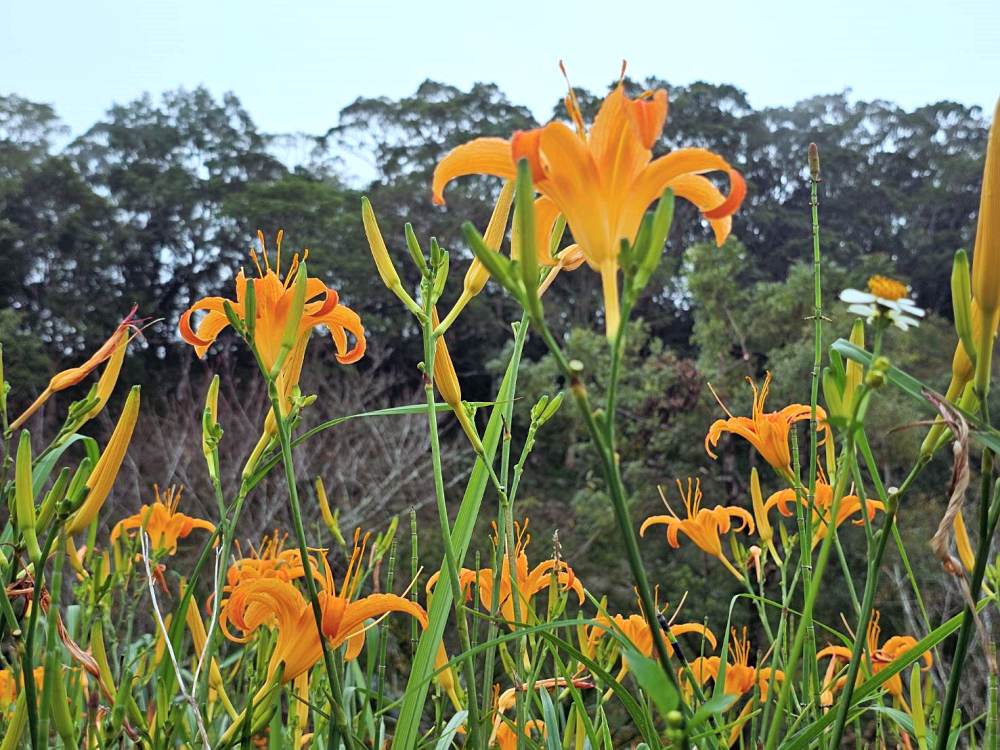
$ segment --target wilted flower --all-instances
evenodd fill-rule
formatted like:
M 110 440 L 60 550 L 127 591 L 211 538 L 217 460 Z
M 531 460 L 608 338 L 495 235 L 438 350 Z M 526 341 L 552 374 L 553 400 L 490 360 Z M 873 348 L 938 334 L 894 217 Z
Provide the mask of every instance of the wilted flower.
M 185 515 L 177 510 L 184 489 L 172 486 L 161 495 L 158 486 L 154 485 L 155 500 L 152 505 L 143 505 L 139 512 L 118 522 L 111 532 L 111 540 L 115 541 L 122 535 L 141 530 L 150 537 L 152 550 L 172 555 L 176 553 L 178 540 L 185 538 L 196 529 L 214 532 L 215 526 L 209 521 Z
M 811 406 L 803 404 L 792 404 L 776 412 L 765 412 L 764 408 L 771 381 L 771 375 L 768 371 L 763 384 L 759 390 L 751 378 L 746 378 L 753 391 L 752 417 L 738 417 L 731 414 L 719 398 L 715 396 L 729 418 L 716 420 L 711 426 L 705 438 L 705 450 L 711 458 L 718 458 L 712 450 L 717 445 L 722 433 L 727 432 L 742 437 L 749 442 L 770 465 L 783 476 L 790 479 L 792 475 L 789 439 L 792 425 L 799 421 L 811 419 Z M 826 424 L 826 413 L 822 407 L 817 407 L 816 414 L 818 422 L 817 430 L 829 429 Z
M 718 155 L 700 148 L 680 149 L 653 160 L 652 151 L 667 121 L 667 92 L 661 88 L 633 100 L 627 96 L 621 81 L 604 101 L 588 132 L 572 89 L 564 100 L 574 127 L 555 121 L 535 130 L 518 132 L 509 140 L 492 137 L 477 138 L 452 150 L 436 167 L 433 179 L 434 202 L 442 204 L 444 187 L 456 177 L 473 174 L 488 174 L 513 181 L 518 161 L 527 158 L 536 190 L 542 195 L 535 201 L 536 229 L 535 245 L 539 263 L 553 267 L 560 262 L 549 251 L 550 234 L 559 214 L 564 215 L 583 258 L 602 277 L 607 333 L 611 338 L 617 330 L 620 318 L 617 273 L 621 240 L 634 241 L 645 211 L 668 189 L 695 204 L 712 226 L 720 246 L 731 231 L 731 215 L 738 209 L 747 190 L 742 176 Z M 725 197 L 702 173 L 718 170 L 729 175 L 731 193 Z
M 840 295 L 840 300 L 849 304 L 848 311 L 863 317 L 870 323 L 882 316 L 904 331 L 919 325 L 917 318 L 922 318 L 925 312 L 908 297 L 909 287 L 898 281 L 884 276 L 874 275 L 867 282 L 868 292 L 847 288 Z
M 700 507 L 702 496 L 699 478 L 693 481 L 689 477 L 686 492 L 679 479 L 676 483 L 679 493 L 684 503 L 686 515 L 683 519 L 677 516 L 669 506 L 670 515 L 658 515 L 647 518 L 640 527 L 640 537 L 652 525 L 665 524 L 668 543 L 675 549 L 679 547 L 678 533 L 682 532 L 702 550 L 720 560 L 733 575 L 742 580 L 743 576 L 732 564 L 722 551 L 720 535 L 728 533 L 732 527 L 732 519 L 741 523 L 732 530 L 753 532 L 755 527 L 753 517 L 750 512 L 742 508 L 717 505 L 712 509 Z
M 98 413 L 106 402 L 116 382 L 124 354 L 124 346 L 127 346 L 130 331 L 137 330 L 136 307 L 135 305 L 108 339 L 81 365 L 64 370 L 53 376 L 45 389 L 36 399 L 8 428 L 12 431 L 17 429 L 55 393 L 66 389 L 79 383 L 104 362 L 114 357 L 105 374 L 101 377 L 97 393 L 98 403 L 91 409 L 86 418 L 90 419 Z

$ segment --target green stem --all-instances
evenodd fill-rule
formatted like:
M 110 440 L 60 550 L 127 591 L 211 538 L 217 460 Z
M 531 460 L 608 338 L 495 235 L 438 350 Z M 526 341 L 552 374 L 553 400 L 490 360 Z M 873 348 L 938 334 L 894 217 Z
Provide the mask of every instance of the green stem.
M 791 651 L 785 667 L 785 673 L 789 678 L 783 681 L 765 744 L 765 750 L 775 749 L 794 680 L 790 679 L 799 662 L 805 641 L 812 624 L 812 614 L 822 581 L 834 536 L 828 533 L 823 537 L 812 580 L 806 594 L 799 623 L 796 629 Z M 854 446 L 854 431 L 850 430 L 842 457 L 842 465 L 838 468 L 836 482 L 833 492 L 833 500 L 830 512 L 830 518 L 836 518 L 845 493 L 849 474 L 847 464 L 853 454 Z
M 990 503 L 993 456 L 991 451 L 985 449 L 982 456 L 981 483 L 980 530 L 976 558 L 969 587 L 973 601 L 978 599 L 989 557 L 992 538 L 1000 518 L 1000 492 L 994 493 L 991 510 Z M 952 668 L 949 679 L 935 750 L 947 750 L 951 721 L 957 702 L 958 692 L 973 631 L 976 614 L 966 605 L 952 661 Z
M 352 729 L 343 708 L 343 692 L 322 627 L 323 614 L 311 566 L 302 519 L 297 487 L 294 463 L 291 449 L 288 423 L 281 413 L 281 402 L 275 381 L 268 376 L 268 389 L 278 434 L 289 496 L 289 503 L 303 567 L 305 584 L 310 601 L 323 653 L 323 658 L 332 694 L 332 713 L 335 721 L 331 723 L 331 732 L 328 746 L 337 747 L 337 734 L 343 735 L 348 750 L 352 750 L 355 746 Z
M 471 654 L 471 641 L 460 577 L 460 569 L 452 540 L 452 533 L 446 501 L 434 389 L 434 362 L 436 350 L 436 341 L 433 331 L 433 278 L 426 277 L 422 286 L 422 297 L 424 304 L 423 334 L 425 378 L 425 393 L 431 452 L 434 490 L 445 555 L 448 581 L 451 588 L 456 622 L 463 653 L 462 661 L 468 695 L 466 703 L 469 713 L 469 742 L 472 747 L 477 746 L 479 730 L 478 701 L 476 684 L 475 661 Z M 479 456 L 484 462 L 486 456 Z M 492 471 L 492 467 L 487 461 L 487 465 Z
M 571 392 L 585 423 L 596 451 L 600 458 L 602 472 L 609 490 L 616 519 L 625 544 L 627 557 L 636 584 L 643 613 L 652 634 L 656 654 L 671 684 L 680 691 L 680 687 L 662 631 L 657 619 L 657 612 L 641 557 L 636 536 L 630 516 L 627 499 L 620 475 L 617 459 L 609 442 L 610 435 L 598 424 L 589 402 L 585 385 L 580 381 L 578 373 L 573 369 L 542 318 L 534 321 L 544 341 L 570 385 Z M 686 704 L 682 701 L 682 706 L 688 711 Z M 609 397 L 609 404 L 615 401 Z
M 907 491 L 927 463 L 923 459 L 919 459 L 896 493 L 890 496 L 886 511 L 886 519 L 877 539 L 875 552 L 869 561 L 861 608 L 853 644 L 847 679 L 838 701 L 837 718 L 831 737 L 830 748 L 838 748 L 847 721 L 857 677 L 861 662 L 861 653 L 867 639 L 867 627 L 871 617 L 877 585 L 879 569 L 893 529 L 900 498 Z
M 64 518 L 60 518 L 51 528 L 41 549 L 40 564 L 36 567 L 31 610 L 22 659 L 22 676 L 27 705 L 29 735 L 32 750 L 39 750 L 44 746 L 38 732 L 39 728 L 38 705 L 33 674 L 33 655 L 38 616 L 41 608 L 41 594 L 44 584 L 44 561 L 47 559 L 57 532 L 62 526 Z

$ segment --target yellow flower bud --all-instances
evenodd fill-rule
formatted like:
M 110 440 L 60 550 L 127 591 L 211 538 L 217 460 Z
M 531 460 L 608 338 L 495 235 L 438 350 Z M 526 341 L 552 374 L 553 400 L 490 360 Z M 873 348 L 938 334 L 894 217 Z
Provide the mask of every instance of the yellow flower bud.
M 973 258 L 972 275 L 973 297 L 988 315 L 1000 310 L 1000 123 L 1000 101 L 998 101 L 994 114 L 993 122 L 988 140 Z
M 443 335 L 436 338 L 433 370 L 434 378 L 434 383 L 442 398 L 453 410 L 463 410 L 461 402 L 462 398 L 460 386 L 454 366 Z M 440 321 L 435 307 L 432 312 L 433 327 L 437 327 Z
M 492 250 L 499 251 L 506 229 L 514 194 L 514 182 L 507 181 L 504 185 L 499 195 L 489 222 L 483 237 L 485 245 Z M 489 272 L 477 258 L 472 261 L 465 277 L 463 296 L 467 294 L 472 297 L 480 293 L 489 277 Z
M 507 181 L 504 185 L 499 195 L 483 238 L 484 243 L 490 250 L 499 251 L 505 234 L 514 195 L 514 182 Z M 480 293 L 490 277 L 490 272 L 478 257 L 474 257 L 464 278 L 462 293 L 446 317 L 440 332 L 447 330 L 471 299 Z
M 407 308 L 418 317 L 422 315 L 420 308 L 403 287 L 398 274 L 393 264 L 379 227 L 370 202 L 367 198 L 362 197 L 362 219 L 367 240 L 380 277 L 387 288 L 402 301 Z M 418 249 L 417 255 L 422 259 Z
M 339 523 L 338 514 L 334 514 L 331 510 L 324 484 L 321 477 L 317 476 L 315 482 L 315 487 L 317 500 L 324 523 L 327 527 L 331 534 L 341 547 L 346 547 L 346 542 L 339 527 Z
M 451 408 L 474 448 L 478 449 L 482 446 L 478 435 L 462 403 L 461 387 L 443 335 L 437 337 L 435 344 L 435 351 L 433 368 L 434 382 L 442 398 Z M 432 308 L 432 322 L 435 329 L 439 324 L 437 310 Z
M 87 494 L 83 503 L 67 522 L 66 530 L 69 535 L 75 534 L 87 528 L 96 517 L 104 503 L 118 474 L 137 421 L 140 403 L 140 386 L 133 386 L 126 401 L 117 424 L 107 445 L 87 481 Z
M 392 261 L 380 230 L 370 202 L 367 197 L 362 197 L 362 217 L 365 234 L 380 277 L 387 288 L 394 291 L 402 284 Z
M 959 511 L 955 518 L 954 527 L 956 547 L 961 561 L 964 567 L 971 573 L 973 569 L 975 561 L 975 557 L 972 548 L 962 513 Z
M 759 481 L 759 477 L 756 468 L 752 468 L 750 478 L 750 488 L 754 517 L 756 523 L 758 536 L 767 547 L 777 564 L 781 565 L 781 559 L 773 543 L 773 529 L 769 521 L 765 508 Z
M 128 337 L 122 337 L 98 381 L 96 392 L 97 402 L 85 415 L 84 421 L 88 421 L 94 418 L 102 411 L 115 387 L 119 376 L 129 341 Z

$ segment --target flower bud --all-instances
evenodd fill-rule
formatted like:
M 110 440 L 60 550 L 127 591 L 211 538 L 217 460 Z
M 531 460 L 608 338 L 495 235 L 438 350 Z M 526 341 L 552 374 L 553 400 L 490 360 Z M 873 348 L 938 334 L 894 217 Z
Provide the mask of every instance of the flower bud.
M 975 352 L 972 318 L 972 298 L 969 263 L 967 253 L 960 249 L 955 253 L 951 278 L 951 286 L 953 313 L 955 328 L 962 346 L 967 354 L 971 354 Z
M 127 398 L 120 417 L 105 449 L 87 480 L 87 495 L 83 503 L 67 522 L 66 531 L 68 535 L 73 535 L 88 527 L 95 518 L 106 500 L 120 469 L 138 417 L 140 402 L 140 386 L 133 386 Z
M 481 449 L 481 442 L 462 401 L 461 387 L 443 335 L 436 338 L 435 345 L 435 351 L 433 369 L 433 380 L 442 398 L 454 412 L 459 422 L 474 448 Z M 432 323 L 435 328 L 440 324 L 436 308 L 432 308 Z
M 858 361 L 848 360 L 845 365 L 845 371 L 846 375 L 843 398 L 844 406 L 849 411 L 853 409 L 854 396 L 861 384 L 863 375 L 863 367 Z M 859 318 L 854 321 L 850 336 L 850 342 L 859 348 L 864 349 L 865 343 L 865 321 Z
M 506 181 L 500 193 L 483 237 L 486 246 L 495 251 L 499 251 L 506 229 L 514 194 L 514 182 Z M 480 293 L 490 275 L 488 270 L 478 258 L 474 258 L 465 276 L 463 296 L 467 293 L 470 298 Z
M 304 260 L 299 263 L 293 284 L 293 295 L 284 326 L 280 349 L 276 360 L 272 363 L 270 377 L 276 378 L 281 370 L 289 354 L 296 345 L 301 335 L 300 327 L 304 311 L 308 276 L 306 263 Z
M 38 542 L 36 532 L 36 511 L 34 501 L 32 475 L 32 455 L 29 431 L 23 430 L 20 435 L 15 465 L 15 505 L 17 520 L 17 527 L 29 556 L 36 566 L 40 564 L 42 555 Z
M 760 486 L 758 473 L 756 468 L 752 468 L 750 478 L 750 488 L 754 518 L 756 523 L 758 535 L 779 566 L 782 561 L 773 543 L 773 529 L 769 521 Z
M 973 258 L 972 279 L 972 295 L 989 316 L 1000 309 L 1000 122 L 1000 101 L 998 101 L 988 140 Z
M 91 420 L 99 414 L 107 403 L 118 379 L 129 341 L 128 337 L 123 337 L 114 351 L 97 383 L 96 392 L 97 403 L 89 410 L 83 418 L 84 422 Z
M 340 546 L 346 547 L 346 541 L 343 536 L 339 527 L 339 510 L 335 513 L 331 511 L 325 487 L 321 477 L 317 476 L 315 482 L 315 488 L 317 500 L 324 523 L 331 534 Z
M 873 363 L 865 378 L 865 384 L 870 388 L 875 389 L 884 385 L 886 378 L 886 374 L 890 366 L 888 359 L 884 357 L 878 357 Z
M 955 518 L 954 524 L 955 542 L 959 557 L 963 565 L 970 574 L 972 572 L 975 562 L 975 558 L 968 534 L 967 528 L 960 510 Z
M 380 277 L 387 288 L 393 291 L 401 285 L 401 281 L 393 264 L 379 227 L 370 202 L 367 197 L 362 197 L 362 217 L 365 234 Z

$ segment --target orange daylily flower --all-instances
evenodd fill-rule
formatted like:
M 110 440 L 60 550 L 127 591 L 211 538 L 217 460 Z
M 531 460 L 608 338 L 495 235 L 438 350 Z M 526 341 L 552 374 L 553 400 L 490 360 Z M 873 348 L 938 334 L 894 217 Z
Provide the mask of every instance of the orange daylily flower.
M 233 588 L 220 616 L 220 626 L 228 639 L 240 643 L 246 643 L 261 626 L 272 627 L 277 631 L 277 638 L 268 669 L 269 679 L 273 679 L 281 664 L 285 666 L 280 680 L 285 684 L 311 668 L 322 656 L 322 647 L 311 605 L 294 584 L 276 577 L 248 579 L 240 582 Z M 426 628 L 427 618 L 423 607 L 404 597 L 388 594 L 374 594 L 355 600 L 360 580 L 360 569 L 367 537 L 359 543 L 357 538 L 339 593 L 324 554 L 319 557 L 324 570 L 319 595 L 322 618 L 322 633 L 331 648 L 337 648 L 346 643 L 345 660 L 353 660 L 358 656 L 365 641 L 366 620 L 392 612 L 402 612 L 412 615 Z M 233 634 L 231 626 L 243 631 L 241 635 Z
M 533 599 L 538 592 L 548 589 L 554 576 L 562 591 L 575 591 L 580 603 L 584 601 L 584 587 L 569 565 L 561 560 L 551 559 L 541 562 L 529 571 L 529 562 L 525 550 L 531 538 L 527 531 L 528 525 L 527 519 L 523 524 L 515 524 L 516 528 L 513 573 L 508 555 L 504 555 L 500 575 L 499 612 L 512 628 L 516 622 L 529 622 L 534 614 Z M 462 568 L 459 578 L 460 584 L 467 597 L 471 597 L 471 584 L 476 583 L 482 605 L 489 611 L 493 606 L 494 588 L 494 571 L 486 567 L 478 571 Z M 439 580 L 440 571 L 431 576 L 426 585 L 428 599 Z M 515 614 L 514 589 L 516 584 L 519 607 Z M 495 542 L 499 547 L 500 541 L 496 537 Z
M 513 726 L 507 722 L 502 721 L 495 731 L 494 742 L 496 747 L 500 750 L 517 750 L 518 746 L 518 739 L 516 733 L 516 726 Z M 537 734 L 543 740 L 546 736 L 546 726 L 544 721 L 532 719 L 524 722 L 524 737 L 531 739 L 533 734 Z
M 678 533 L 682 532 L 702 550 L 720 560 L 733 575 L 742 580 L 743 576 L 732 564 L 722 551 L 720 535 L 727 533 L 731 530 L 752 533 L 755 528 L 753 516 L 750 512 L 742 508 L 716 505 L 714 509 L 701 508 L 702 493 L 700 487 L 700 478 L 693 481 L 689 477 L 686 492 L 679 479 L 676 483 L 686 511 L 686 518 L 679 518 L 669 506 L 670 515 L 658 515 L 647 518 L 640 527 L 640 536 L 644 536 L 646 530 L 653 525 L 662 524 L 666 526 L 667 542 L 675 549 L 679 547 Z M 738 527 L 732 528 L 733 518 L 741 523 Z
M 731 631 L 731 639 L 729 645 L 729 658 L 734 659 L 725 663 L 724 693 L 739 698 L 757 688 L 761 701 L 766 701 L 772 678 L 777 684 L 784 680 L 784 672 L 768 667 L 754 667 L 749 665 L 750 646 L 744 626 L 741 638 L 734 627 Z M 689 665 L 691 675 L 702 687 L 710 680 L 718 680 L 723 664 L 718 656 L 696 658 Z M 754 701 L 748 701 L 732 725 L 728 741 L 730 746 L 734 745 L 741 735 L 743 727 L 749 718 Z M 679 673 L 681 680 L 686 676 L 683 669 Z
M 621 633 L 639 653 L 648 658 L 652 658 L 654 650 L 653 633 L 646 620 L 641 614 L 632 614 L 628 616 L 617 614 L 610 618 L 605 614 L 600 614 L 596 619 L 595 624 L 587 629 L 586 634 L 588 650 L 592 651 L 597 642 L 610 632 Z M 709 643 L 712 650 L 716 649 L 716 638 L 710 629 L 698 623 L 684 623 L 667 626 L 664 620 L 664 628 L 674 637 L 689 633 L 698 633 Z M 619 682 L 629 670 L 627 658 L 623 653 L 621 668 L 616 678 Z M 673 657 L 674 647 L 668 639 L 666 643 L 668 654 Z
M 817 480 L 815 491 L 812 516 L 812 547 L 814 548 L 825 536 L 829 527 L 833 499 L 833 488 L 821 475 Z M 860 516 L 867 511 L 869 521 L 873 520 L 877 511 L 884 511 L 883 502 L 866 498 L 863 511 L 861 499 L 855 495 L 847 495 L 842 498 L 834 524 L 838 528 L 842 523 L 855 514 Z M 795 512 L 788 506 L 798 501 L 808 509 L 809 501 L 804 490 L 798 492 L 791 488 L 786 488 L 771 495 L 764 505 L 765 516 L 776 506 L 783 517 L 791 517 Z M 864 525 L 863 516 L 852 522 L 856 525 Z
M 877 674 L 918 643 L 918 639 L 908 635 L 890 637 L 879 647 L 881 631 L 879 610 L 875 610 L 867 627 L 866 636 L 866 644 L 871 663 L 871 674 Z M 831 658 L 831 664 L 823 688 L 825 702 L 832 703 L 832 693 L 843 688 L 846 683 L 846 677 L 840 677 L 834 682 L 831 675 L 834 670 L 833 663 L 849 663 L 852 655 L 852 649 L 843 646 L 831 645 L 817 652 L 817 660 Z M 881 685 L 908 712 L 909 708 L 903 696 L 903 684 L 900 675 L 896 673 Z M 922 670 L 927 671 L 933 664 L 932 654 L 929 650 L 920 655 L 925 665 Z M 862 664 L 864 671 L 868 670 L 868 659 L 863 658 Z M 858 684 L 864 681 L 865 677 L 860 672 L 857 678 Z
M 150 537 L 152 550 L 172 555 L 176 553 L 178 541 L 186 537 L 196 529 L 214 532 L 215 526 L 209 521 L 185 515 L 177 510 L 184 489 L 172 486 L 161 495 L 157 485 L 154 485 L 155 502 L 151 505 L 143 505 L 139 512 L 118 522 L 111 532 L 111 541 L 115 542 L 123 533 L 129 537 L 133 531 L 142 530 Z
M 894 635 L 879 647 L 879 639 L 882 633 L 882 627 L 879 623 L 881 612 L 875 610 L 869 623 L 865 638 L 868 649 L 868 656 L 871 660 L 871 674 L 876 675 L 917 644 L 917 639 L 910 635 Z M 827 646 L 816 654 L 817 661 L 828 658 L 830 662 L 823 688 L 823 701 L 825 705 L 832 705 L 832 696 L 835 691 L 842 689 L 847 682 L 847 677 L 840 677 L 834 682 L 832 677 L 837 665 L 842 662 L 846 664 L 851 661 L 851 650 L 845 646 Z M 903 680 L 897 673 L 881 684 L 885 689 L 906 711 L 911 710 L 903 697 Z M 923 671 L 930 669 L 934 663 L 934 658 L 929 650 L 920 655 L 924 663 Z M 868 671 L 868 659 L 862 659 L 861 663 L 863 670 Z M 858 673 L 858 685 L 865 680 L 864 674 Z
M 12 670 L 4 667 L 0 672 L 0 713 L 9 713 L 13 708 L 20 690 L 23 686 L 23 675 L 19 675 L 16 680 Z M 44 678 L 45 666 L 34 667 L 33 678 L 40 694 Z
M 55 393 L 66 389 L 83 381 L 89 374 L 119 351 L 123 342 L 127 345 L 130 331 L 138 331 L 136 314 L 138 306 L 134 306 L 121 322 L 109 338 L 81 365 L 64 370 L 53 376 L 45 389 L 36 399 L 8 428 L 12 431 L 18 429 Z M 114 378 L 102 378 L 102 388 L 99 394 L 101 405 L 106 402 L 117 376 L 117 369 Z M 100 409 L 96 406 L 87 417 L 91 418 Z M 116 357 L 118 368 L 120 368 L 120 359 Z
M 364 355 L 366 344 L 361 320 L 356 312 L 339 303 L 338 293 L 317 278 L 311 277 L 306 280 L 305 304 L 298 327 L 297 338 L 278 375 L 278 390 L 281 396 L 283 412 L 289 408 L 289 400 L 299 380 L 309 337 L 314 328 L 324 326 L 329 330 L 337 352 L 337 360 L 345 365 L 357 362 Z M 257 233 L 265 265 L 262 270 L 256 252 L 251 249 L 250 254 L 260 277 L 252 279 L 255 301 L 255 314 L 253 340 L 264 367 L 270 371 L 279 358 L 289 316 L 295 313 L 292 309 L 295 295 L 294 282 L 299 265 L 299 255 L 295 254 L 283 281 L 281 275 L 281 246 L 283 234 L 280 230 L 277 237 L 277 255 L 275 268 L 271 268 L 262 232 Z M 193 346 L 197 355 L 202 358 L 216 338 L 229 324 L 224 307 L 228 303 L 239 319 L 246 322 L 246 300 L 247 280 L 242 268 L 236 276 L 236 300 L 219 297 L 206 297 L 196 302 L 181 315 L 178 328 L 183 340 Z M 197 311 L 208 312 L 194 329 L 190 320 Z M 273 415 L 269 413 L 264 437 L 274 433 Z M 354 337 L 354 345 L 348 349 L 348 332 Z M 304 250 L 303 261 L 309 253 Z
M 747 191 L 743 177 L 720 156 L 701 148 L 680 149 L 653 160 L 652 151 L 666 123 L 668 105 L 667 92 L 661 88 L 631 100 L 621 81 L 605 99 L 588 132 L 571 87 L 565 101 L 574 127 L 555 121 L 535 130 L 516 132 L 511 139 L 488 137 L 475 139 L 447 153 L 434 171 L 432 189 L 435 204 L 444 204 L 443 190 L 452 179 L 471 174 L 487 174 L 513 181 L 519 159 L 528 159 L 538 197 L 535 204 L 536 224 L 535 246 L 539 263 L 559 267 L 560 259 L 549 255 L 549 238 L 557 217 L 563 214 L 578 244 L 562 251 L 575 265 L 583 260 L 602 277 L 607 335 L 612 338 L 619 325 L 618 261 L 621 240 L 634 241 L 644 213 L 668 189 L 695 204 L 712 226 L 719 246 L 731 231 L 731 215 L 738 209 Z M 725 172 L 732 188 L 726 197 L 702 174 L 714 171 Z
M 743 696 L 757 687 L 760 692 L 761 700 L 766 700 L 773 673 L 774 681 L 781 682 L 784 678 L 784 673 L 780 670 L 773 670 L 768 667 L 755 667 L 748 665 L 751 647 L 744 627 L 741 638 L 733 627 L 729 644 L 729 658 L 733 660 L 726 662 L 723 692 L 735 696 Z M 692 674 L 702 686 L 718 677 L 722 664 L 721 659 L 716 656 L 695 658 L 689 665 Z
M 717 445 L 722 433 L 727 432 L 744 438 L 754 447 L 765 461 L 786 478 L 790 478 L 792 474 L 789 438 L 791 427 L 796 422 L 810 419 L 810 405 L 792 404 L 776 412 L 765 412 L 764 407 L 771 381 L 771 373 L 767 372 L 764 382 L 759 390 L 751 378 L 746 378 L 754 393 L 751 417 L 735 417 L 716 396 L 720 405 L 729 418 L 716 420 L 711 426 L 705 438 L 705 450 L 712 459 L 718 458 L 712 449 Z M 818 430 L 828 430 L 825 410 L 817 405 Z
M 494 686 L 495 705 L 494 710 L 493 729 L 487 745 L 491 747 L 495 744 L 502 750 L 513 750 L 518 746 L 516 734 L 516 727 L 511 727 L 504 718 L 504 713 L 516 705 L 516 693 L 521 692 L 527 692 L 528 684 L 522 684 L 518 686 L 510 688 L 499 694 L 499 685 Z M 571 684 L 576 688 L 581 690 L 594 688 L 594 683 L 589 680 L 577 678 L 570 680 L 560 677 L 535 680 L 530 687 L 535 690 L 548 690 L 567 687 Z M 545 731 L 545 723 L 533 720 L 525 723 L 525 736 L 530 737 L 530 731 L 535 730 L 540 732 L 544 737 Z
M 228 596 L 239 584 L 256 579 L 274 579 L 287 583 L 297 580 L 306 574 L 299 549 L 285 549 L 284 545 L 288 535 L 279 536 L 279 532 L 275 530 L 272 535 L 265 537 L 257 548 L 251 546 L 249 556 L 236 559 L 227 570 L 223 593 Z M 320 582 L 325 581 L 319 561 L 315 555 L 310 555 L 310 568 L 315 579 Z M 211 610 L 214 594 L 210 594 L 206 602 L 206 612 Z M 223 600 L 222 607 L 227 603 Z

